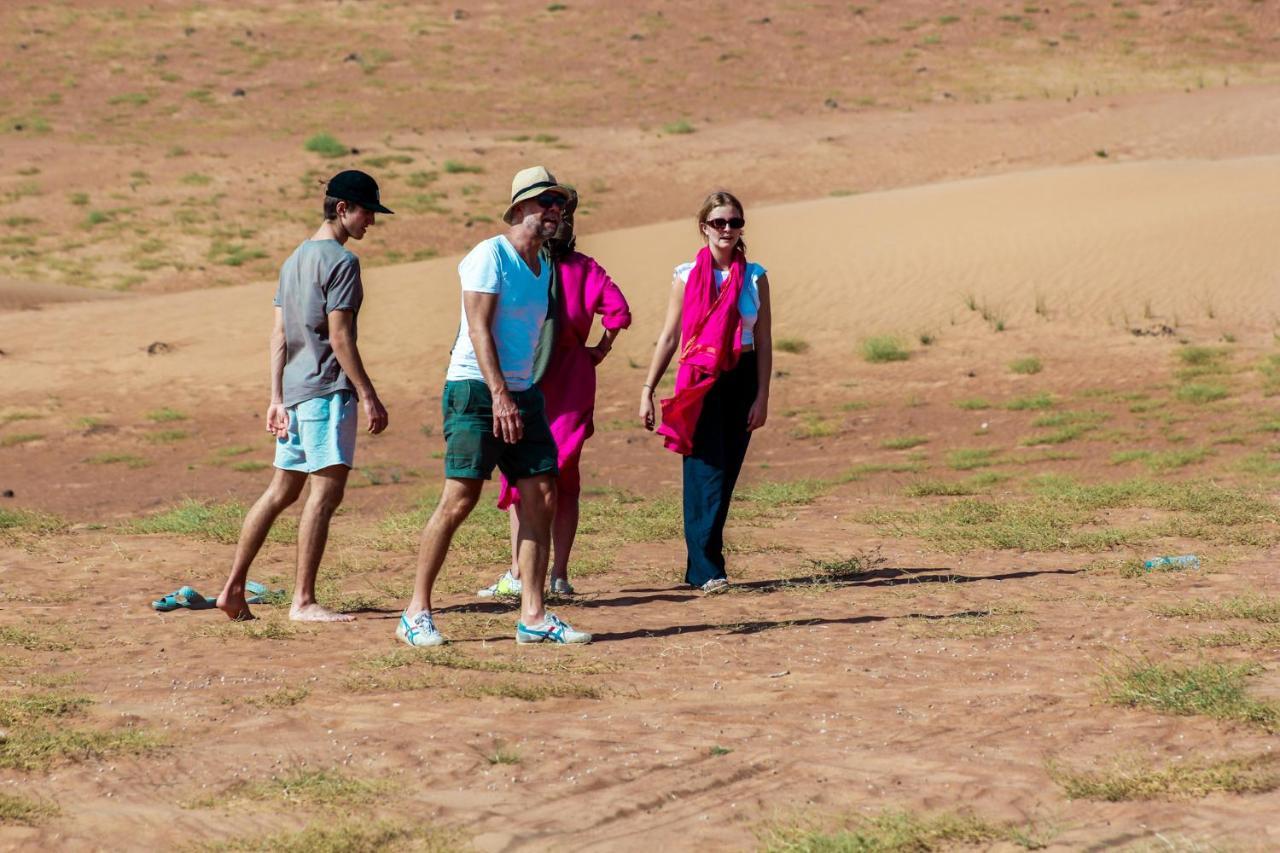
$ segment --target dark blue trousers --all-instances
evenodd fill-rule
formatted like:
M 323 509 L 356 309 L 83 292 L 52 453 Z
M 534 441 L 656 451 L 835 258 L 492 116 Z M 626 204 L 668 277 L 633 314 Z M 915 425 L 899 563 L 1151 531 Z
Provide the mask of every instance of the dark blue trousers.
M 726 578 L 723 550 L 723 533 L 733 492 L 749 445 L 751 434 L 747 429 L 747 417 L 758 390 L 757 362 L 755 352 L 743 353 L 734 369 L 721 375 L 705 399 L 695 431 L 692 452 L 683 458 L 683 513 L 687 553 L 686 582 L 698 588 L 713 578 Z

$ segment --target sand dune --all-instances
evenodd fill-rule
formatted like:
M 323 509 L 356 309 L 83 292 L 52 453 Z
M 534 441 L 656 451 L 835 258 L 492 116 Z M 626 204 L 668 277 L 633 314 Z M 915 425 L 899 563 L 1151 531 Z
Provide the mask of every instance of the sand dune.
M 1009 324 L 1029 322 L 1039 300 L 1056 321 L 1087 324 L 1142 320 L 1145 312 L 1172 320 L 1213 315 L 1272 325 L 1280 311 L 1280 245 L 1272 237 L 1280 228 L 1280 156 L 1236 160 L 1115 164 L 1045 170 L 863 195 L 749 209 L 748 237 L 751 254 L 771 268 L 779 334 L 822 340 L 892 332 L 911 334 L 948 324 L 966 312 L 968 300 L 987 306 Z M 67 305 L 0 316 L 4 385 L 14 399 L 54 392 L 98 398 L 172 384 L 199 395 L 230 393 L 263 383 L 271 282 L 221 289 Z M 362 349 L 383 383 L 414 387 L 437 379 L 457 323 L 456 257 L 368 270 L 368 305 L 361 318 Z M 628 353 L 642 358 L 662 314 L 672 265 L 693 253 L 697 239 L 692 222 L 684 220 L 584 237 L 583 248 L 603 261 L 633 301 L 638 332 L 624 339 Z M 173 348 L 164 355 L 148 355 L 147 346 L 159 340 Z

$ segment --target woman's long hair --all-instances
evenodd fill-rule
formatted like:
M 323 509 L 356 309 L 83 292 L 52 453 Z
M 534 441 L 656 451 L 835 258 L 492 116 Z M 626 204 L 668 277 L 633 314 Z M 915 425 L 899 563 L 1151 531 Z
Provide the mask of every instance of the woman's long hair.
M 724 206 L 731 206 L 737 210 L 739 215 L 745 218 L 744 208 L 739 199 L 727 190 L 717 190 L 708 195 L 701 206 L 697 215 L 697 224 L 699 236 L 706 240 L 701 227 L 706 223 L 706 218 L 714 208 Z M 745 255 L 746 251 L 745 242 L 740 235 L 735 250 Z
M 559 259 L 575 251 L 576 243 L 576 236 L 574 229 L 573 216 L 579 200 L 576 190 L 570 186 L 566 186 L 570 193 L 568 201 L 563 210 L 562 224 L 555 237 L 546 240 L 545 244 L 552 259 Z

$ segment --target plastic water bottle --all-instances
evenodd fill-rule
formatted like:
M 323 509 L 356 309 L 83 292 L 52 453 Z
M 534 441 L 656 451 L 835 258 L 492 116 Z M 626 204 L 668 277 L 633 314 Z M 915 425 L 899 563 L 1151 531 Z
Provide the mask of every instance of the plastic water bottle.
M 1163 556 L 1147 560 L 1143 564 L 1146 569 L 1182 570 L 1187 569 L 1195 570 L 1200 568 L 1200 561 L 1197 555 L 1174 555 L 1172 556 Z

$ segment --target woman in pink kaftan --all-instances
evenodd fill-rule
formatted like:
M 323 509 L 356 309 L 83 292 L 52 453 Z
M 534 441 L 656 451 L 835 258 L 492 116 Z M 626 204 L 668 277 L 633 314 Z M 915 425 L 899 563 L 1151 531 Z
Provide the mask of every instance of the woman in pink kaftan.
M 558 452 L 557 506 L 552 531 L 553 559 L 549 575 L 553 594 L 568 595 L 574 592 L 568 580 L 568 564 L 578 524 L 581 485 L 579 462 L 584 443 L 594 433 L 593 414 L 596 390 L 596 367 L 607 356 L 617 335 L 631 324 L 630 308 L 621 290 L 595 260 L 575 251 L 574 219 L 578 198 L 575 192 L 565 209 L 561 226 L 555 238 L 547 242 L 545 258 L 555 265 L 554 317 L 539 343 L 540 354 L 535 361 L 535 374 L 542 363 L 546 368 L 536 382 L 544 397 L 546 414 Z M 502 477 L 498 508 L 509 509 L 512 528 L 512 563 L 509 571 L 489 588 L 478 592 L 483 597 L 520 595 L 516 550 L 518 538 L 517 516 L 512 505 L 520 499 L 516 487 Z M 587 345 L 595 316 L 600 315 L 604 334 L 595 345 Z

